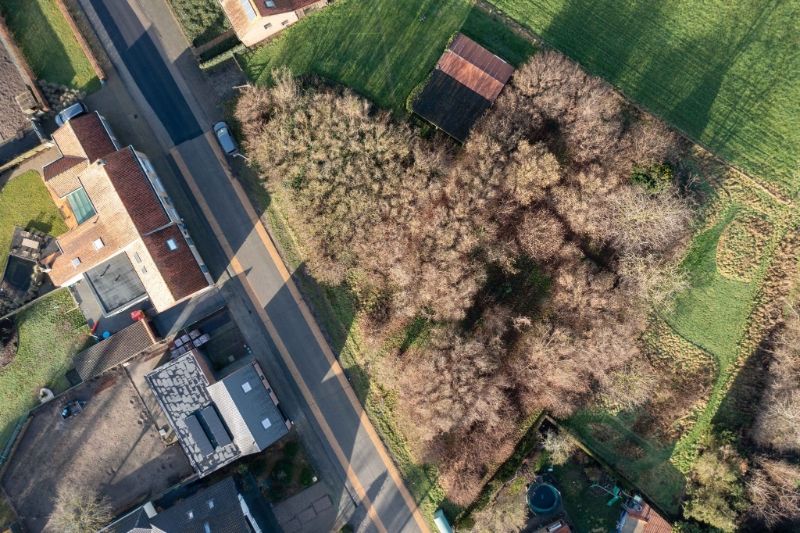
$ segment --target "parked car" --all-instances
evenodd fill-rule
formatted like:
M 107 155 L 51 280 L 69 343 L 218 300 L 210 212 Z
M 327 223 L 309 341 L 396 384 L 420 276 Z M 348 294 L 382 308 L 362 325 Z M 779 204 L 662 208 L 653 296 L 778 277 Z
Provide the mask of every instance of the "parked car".
M 228 126 L 225 122 L 217 122 L 213 128 L 219 143 L 225 153 L 229 155 L 233 155 L 238 153 L 238 148 Z
M 55 116 L 55 121 L 58 126 L 61 126 L 73 118 L 79 116 L 88 112 L 88 108 L 82 102 L 78 101 L 64 109 Z
M 61 414 L 62 419 L 67 419 L 81 413 L 86 404 L 86 401 L 76 400 L 72 400 L 64 405 L 62 409 Z

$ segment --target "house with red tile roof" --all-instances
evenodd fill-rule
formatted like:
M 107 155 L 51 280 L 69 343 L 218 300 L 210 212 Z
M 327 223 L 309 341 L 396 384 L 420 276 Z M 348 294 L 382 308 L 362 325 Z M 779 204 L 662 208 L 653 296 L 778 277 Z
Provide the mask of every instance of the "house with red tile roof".
M 130 146 L 121 147 L 104 118 L 98 112 L 75 117 L 53 133 L 53 139 L 62 156 L 43 168 L 43 177 L 48 190 L 64 216 L 70 230 L 57 239 L 58 252 L 46 259 L 50 278 L 55 286 L 69 286 L 81 282 L 86 282 L 107 316 L 123 311 L 148 298 L 156 311 L 161 311 L 209 286 L 211 281 L 205 266 L 147 156 Z
M 252 46 L 275 34 L 294 23 L 307 14 L 328 4 L 328 0 L 220 0 L 222 8 L 229 20 L 238 38 L 247 46 Z
M 672 527 L 670 523 L 639 496 L 635 496 L 623 505 L 623 512 L 617 525 L 616 529 L 617 533 L 671 533 Z

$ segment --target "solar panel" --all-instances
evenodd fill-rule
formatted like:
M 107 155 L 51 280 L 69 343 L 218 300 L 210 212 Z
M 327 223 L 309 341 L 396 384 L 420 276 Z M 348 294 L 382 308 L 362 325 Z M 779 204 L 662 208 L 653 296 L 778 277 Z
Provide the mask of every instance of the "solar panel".
M 202 409 L 201 409 L 199 413 L 209 430 L 212 439 L 218 448 L 230 444 L 232 441 L 230 436 L 216 409 L 213 405 L 210 405 Z
M 207 456 L 214 452 L 214 448 L 209 439 L 198 418 L 197 413 L 193 413 L 185 418 L 185 422 L 192 437 L 200 450 L 200 452 L 203 456 Z

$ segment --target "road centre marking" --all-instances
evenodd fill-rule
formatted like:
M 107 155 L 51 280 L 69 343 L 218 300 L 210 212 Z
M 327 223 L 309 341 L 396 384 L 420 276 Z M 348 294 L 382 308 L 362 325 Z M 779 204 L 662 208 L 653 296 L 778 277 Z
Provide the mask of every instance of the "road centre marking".
M 283 360 L 299 387 L 315 418 L 333 449 L 336 456 L 359 497 L 363 502 L 369 516 L 379 531 L 383 532 L 387 531 L 376 511 L 364 488 L 319 408 L 274 325 L 254 293 L 247 280 L 245 271 L 234 253 L 219 224 L 201 193 L 177 149 L 173 148 L 170 152 L 207 218 L 212 230 L 216 234 L 225 253 L 229 258 L 231 267 L 237 276 L 244 278 L 243 285 L 261 320 L 265 325 L 277 348 Z
M 378 435 L 346 377 L 340 364 L 330 348 L 310 310 L 302 297 L 268 233 L 253 207 L 239 181 L 233 177 L 228 169 L 227 160 L 218 145 L 214 134 L 210 130 L 204 134 L 229 178 L 238 197 L 262 242 L 277 268 L 292 297 L 300 309 L 305 320 L 343 389 L 377 451 L 390 476 L 398 487 L 402 496 L 413 515 L 416 523 L 422 531 L 429 531 L 427 523 L 422 516 L 418 506 L 408 490 L 394 463 L 388 454 L 382 441 Z

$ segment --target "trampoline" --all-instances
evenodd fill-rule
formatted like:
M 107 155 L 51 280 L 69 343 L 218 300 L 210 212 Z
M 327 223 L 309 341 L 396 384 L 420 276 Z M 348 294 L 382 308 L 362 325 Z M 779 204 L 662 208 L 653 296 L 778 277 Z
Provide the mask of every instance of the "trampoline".
M 561 502 L 561 497 L 560 493 L 553 485 L 542 482 L 529 485 L 527 497 L 529 507 L 534 514 L 538 516 L 545 517 L 555 513 L 560 508 Z

